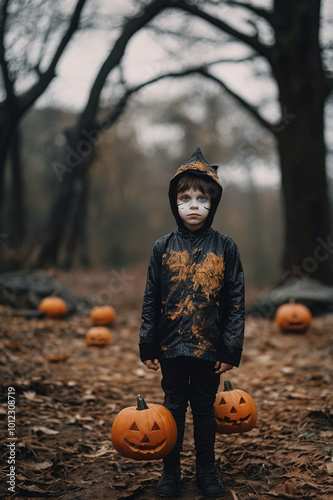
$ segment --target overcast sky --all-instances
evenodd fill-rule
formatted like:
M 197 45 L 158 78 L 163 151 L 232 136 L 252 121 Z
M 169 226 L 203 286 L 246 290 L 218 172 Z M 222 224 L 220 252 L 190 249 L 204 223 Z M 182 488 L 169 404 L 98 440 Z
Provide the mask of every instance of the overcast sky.
M 38 102 L 38 106 L 57 105 L 74 109 L 79 111 L 85 103 L 92 83 L 101 65 L 107 56 L 112 46 L 112 37 L 110 31 L 95 30 L 77 35 L 72 42 L 61 60 L 57 70 L 57 76 L 47 91 Z M 134 84 L 150 78 L 169 67 L 175 69 L 179 66 L 180 54 L 175 58 L 170 57 L 167 51 L 172 50 L 177 54 L 177 46 L 175 41 L 170 40 L 167 48 L 163 47 L 149 31 L 142 30 L 139 34 L 135 35 L 129 43 L 125 53 L 124 64 L 126 80 Z M 229 64 L 220 69 L 227 83 L 232 83 L 234 88 L 252 99 L 257 95 L 262 97 L 263 88 L 252 77 L 250 70 L 246 64 L 231 65 Z M 220 58 L 242 57 L 249 53 L 248 49 L 237 44 L 229 44 L 226 48 L 221 45 L 211 52 L 202 54 L 198 53 L 196 48 L 196 62 L 200 60 L 207 61 Z M 131 1 L 121 1 L 98 0 L 101 6 L 118 19 L 126 12 L 125 6 L 130 5 Z M 238 28 L 245 28 L 245 23 L 241 16 L 235 20 L 234 9 L 223 9 L 223 17 Z M 156 96 L 160 93 L 165 96 L 165 90 L 177 92 L 177 87 L 182 88 L 182 84 L 161 82 L 154 92 Z M 211 33 L 211 27 L 205 21 L 193 19 L 193 26 L 203 34 Z M 275 90 L 273 85 L 266 83 L 265 87 L 269 95 L 274 95 Z M 180 15 L 176 14 L 171 17 L 174 28 Z M 193 59 L 183 60 L 184 64 L 190 65 L 194 63 Z
M 114 34 L 109 30 L 96 30 L 78 34 L 70 45 L 58 67 L 57 76 L 47 91 L 38 102 L 37 106 L 57 106 L 80 111 L 86 102 L 91 86 L 112 45 Z M 180 53 L 175 57 L 170 57 L 169 52 L 177 53 L 177 42 L 171 39 L 167 47 L 158 40 L 151 32 L 142 30 L 139 34 L 135 35 L 127 47 L 124 60 L 124 74 L 127 81 L 134 84 L 150 79 L 168 68 L 175 69 L 193 64 L 193 57 L 186 58 Z M 270 102 L 263 111 L 270 120 L 278 119 L 279 110 L 275 100 L 277 91 L 273 80 L 255 78 L 249 65 L 241 62 L 241 64 L 226 64 L 215 67 L 221 77 L 236 91 L 252 102 Z M 149 87 L 141 94 L 142 98 L 162 98 L 176 96 L 186 91 L 188 83 L 170 79 Z M 218 58 L 245 57 L 249 51 L 244 45 L 234 44 L 225 45 L 221 43 L 208 53 L 195 52 L 196 62 L 214 60 Z M 112 14 L 112 21 L 121 20 L 123 15 L 129 13 L 128 6 L 133 5 L 131 0 L 116 0 L 112 2 L 108 0 L 95 0 L 105 12 L 106 16 Z M 235 16 L 234 9 L 228 8 L 223 9 L 223 18 L 239 29 L 246 30 L 249 26 L 241 14 Z M 257 179 L 276 186 L 281 178 L 277 168 L 265 177 L 263 166 L 259 164 L 254 174 Z M 193 29 L 199 34 L 211 33 L 211 26 L 201 20 L 193 20 Z M 333 1 L 325 0 L 323 6 L 324 17 L 333 16 Z M 165 21 L 175 28 L 181 21 L 182 17 L 175 13 Z M 256 65 L 257 72 L 268 69 L 263 60 Z M 326 29 L 325 38 L 332 40 L 332 25 Z M 272 35 L 268 29 L 261 34 L 269 41 Z M 152 139 L 159 132 L 155 130 L 147 135 Z M 261 3 L 270 4 L 270 0 L 262 0 Z M 93 3 L 88 2 L 89 8 Z

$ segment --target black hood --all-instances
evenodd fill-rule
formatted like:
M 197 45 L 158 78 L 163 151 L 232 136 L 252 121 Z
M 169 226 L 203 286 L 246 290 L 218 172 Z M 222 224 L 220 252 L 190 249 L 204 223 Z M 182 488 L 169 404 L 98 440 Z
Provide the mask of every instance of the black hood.
M 198 232 L 211 226 L 219 203 L 222 195 L 222 187 L 217 172 L 218 166 L 210 165 L 204 158 L 200 148 L 197 148 L 189 160 L 180 166 L 176 173 L 170 182 L 169 193 L 170 206 L 177 223 L 178 227 L 184 230 L 186 227 L 183 222 L 178 213 L 177 200 L 177 185 L 179 180 L 184 173 L 190 173 L 194 175 L 206 177 L 214 181 L 214 186 L 217 185 L 212 196 L 211 194 L 211 208 L 202 228 L 197 230 Z

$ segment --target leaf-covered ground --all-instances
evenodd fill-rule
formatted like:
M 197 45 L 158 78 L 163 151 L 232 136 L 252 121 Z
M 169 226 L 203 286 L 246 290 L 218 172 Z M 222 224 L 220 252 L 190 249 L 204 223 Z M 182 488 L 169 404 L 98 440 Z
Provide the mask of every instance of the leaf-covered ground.
M 140 323 L 140 308 L 118 298 L 116 323 L 112 326 L 113 343 L 105 348 L 87 347 L 84 338 L 91 321 L 87 315 L 75 315 L 62 320 L 44 319 L 26 319 L 19 311 L 4 306 L 0 307 L 1 441 L 1 498 L 51 498 L 74 500 L 137 498 L 143 500 L 153 500 L 161 468 L 161 461 L 137 462 L 120 457 L 111 445 L 110 434 L 113 419 L 123 407 L 135 405 L 136 394 L 141 393 L 148 402 L 162 403 L 163 396 L 160 386 L 160 373 L 148 372 L 138 359 L 138 331 Z M 332 393 L 333 315 L 314 318 L 313 327 L 305 334 L 284 334 L 279 332 L 272 321 L 247 317 L 245 346 L 241 367 L 227 374 L 233 385 L 250 393 L 257 404 L 258 420 L 256 428 L 243 435 L 217 436 L 216 451 L 218 472 L 224 477 L 227 488 L 226 500 L 267 499 L 333 499 L 333 400 Z M 188 416 L 182 464 L 182 498 L 201 499 L 195 485 L 194 475 L 195 465 L 190 410 Z M 16 417 L 15 426 L 15 472 L 16 494 L 8 494 L 9 457 L 7 415 L 8 386 L 15 390 Z

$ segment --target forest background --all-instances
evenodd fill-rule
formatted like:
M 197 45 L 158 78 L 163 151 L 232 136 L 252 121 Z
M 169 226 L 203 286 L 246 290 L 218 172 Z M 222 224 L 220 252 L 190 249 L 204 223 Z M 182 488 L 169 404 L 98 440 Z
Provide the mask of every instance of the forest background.
M 282 195 L 280 161 L 297 133 L 295 123 L 303 120 L 281 101 L 276 105 L 276 89 L 260 56 L 265 55 L 273 63 L 266 48 L 274 45 L 274 38 L 261 21 L 270 21 L 281 37 L 279 15 L 290 13 L 303 23 L 309 10 L 319 15 L 320 2 L 312 3 L 301 12 L 296 1 L 284 7 L 278 3 L 263 2 L 260 6 L 235 2 L 207 2 L 212 9 L 217 7 L 233 27 L 230 33 L 259 51 L 259 57 L 239 51 L 231 38 L 214 40 L 207 26 L 187 14 L 182 17 L 179 12 L 183 9 L 208 17 L 200 1 L 192 10 L 191 3 L 177 2 L 178 12 L 174 14 L 172 4 L 141 3 L 133 20 L 154 35 L 145 42 L 135 37 L 130 48 L 132 62 L 125 57 L 112 66 L 116 72 L 103 80 L 103 92 L 94 96 L 99 103 L 86 131 L 83 118 L 95 91 L 92 84 L 87 100 L 77 98 L 81 93 L 80 84 L 92 78 L 89 60 L 79 63 L 74 47 L 83 35 L 96 34 L 108 40 L 113 32 L 113 52 L 132 21 L 121 4 L 103 18 L 103 8 L 91 17 L 91 5 L 81 0 L 65 14 L 60 2 L 42 2 L 43 7 L 58 6 L 56 29 L 74 19 L 78 11 L 83 9 L 78 33 L 69 44 L 73 59 L 67 59 L 67 78 L 70 64 L 81 70 L 76 87 L 66 80 L 66 71 L 56 76 L 51 92 L 47 92 L 19 117 L 5 171 L 1 234 L 2 270 L 57 266 L 64 269 L 78 267 L 127 269 L 146 265 L 154 240 L 175 228 L 167 196 L 168 182 L 177 169 L 199 145 L 209 162 L 221 165 L 219 173 L 225 192 L 213 226 L 232 237 L 240 248 L 249 287 L 257 290 L 280 283 L 288 264 L 311 257 L 316 237 L 329 238 L 328 225 L 316 228 L 315 222 L 329 222 L 321 189 L 314 186 L 313 193 L 319 200 L 311 201 L 311 177 L 322 178 L 319 167 L 325 159 L 320 158 L 309 176 L 311 165 L 296 165 L 296 151 L 290 151 L 290 160 L 283 161 L 293 189 L 289 201 Z M 35 69 L 40 83 L 45 75 L 30 64 L 28 49 L 22 59 L 8 67 L 7 97 L 3 109 L 16 94 L 18 101 L 33 89 L 31 71 Z M 163 53 L 148 64 L 141 63 L 145 82 L 140 90 L 122 105 L 120 89 L 132 92 L 134 81 L 137 86 L 140 66 L 132 61 L 149 51 L 152 40 Z M 253 102 L 234 93 L 211 72 L 206 79 L 207 58 L 228 67 L 235 87 L 255 96 Z M 330 129 L 332 102 L 328 97 L 325 109 L 326 168 L 329 210 L 332 214 L 331 138 Z M 320 42 L 323 50 L 323 70 L 330 74 L 330 11 L 322 1 Z M 15 22 L 24 23 L 25 6 L 6 1 L 2 3 L 3 13 L 10 4 L 7 17 L 13 16 L 12 52 L 4 45 L 9 55 L 13 55 L 20 40 Z M 179 66 L 193 74 L 182 80 L 176 78 L 145 87 L 147 82 L 168 73 L 176 75 L 171 62 L 177 59 L 177 49 L 184 50 Z M 114 126 L 94 129 L 99 118 L 107 115 L 114 105 Z M 157 21 L 147 25 L 144 16 L 156 4 Z M 48 30 L 35 31 L 52 45 L 50 17 Z M 24 38 L 32 43 L 34 32 L 22 26 Z M 53 50 L 40 48 L 40 62 Z M 228 56 L 218 60 L 224 40 Z M 307 139 L 309 131 L 304 131 L 304 148 L 310 150 Z M 255 34 L 243 34 L 256 23 Z M 281 157 L 283 136 L 289 137 Z M 293 214 L 286 205 L 294 198 Z M 288 241 L 294 232 L 304 237 Z M 133 4 L 127 2 L 128 14 L 133 13 Z M 321 273 L 331 281 L 330 266 L 327 273 Z M 304 81 L 294 95 L 301 95 Z M 191 45 L 196 49 L 195 58 L 191 57 Z M 316 117 L 308 116 L 309 122 L 316 124 Z M 84 53 L 88 44 L 81 38 Z M 181 32 L 190 20 L 188 32 Z M 82 149 L 95 149 L 91 155 Z M 244 7 L 245 16 L 236 7 Z M 313 150 L 319 141 L 313 138 Z M 59 232 L 51 225 L 61 225 Z M 284 259 L 290 248 L 289 261 Z M 248 68 L 243 75 L 239 68 Z M 330 96 L 328 83 L 325 95 Z M 192 70 L 195 62 L 199 71 Z M 234 11 L 240 16 L 232 19 Z M 39 19 L 47 20 L 45 13 Z
M 269 137 L 263 137 L 250 119 L 241 121 L 240 112 L 226 97 L 224 104 L 213 96 L 192 93 L 172 103 L 158 103 L 149 107 L 137 101 L 114 128 L 109 131 L 98 146 L 95 161 L 89 177 L 89 207 L 88 211 L 84 252 L 89 258 L 89 267 L 112 269 L 132 268 L 141 264 L 145 267 L 153 245 L 157 238 L 175 229 L 176 225 L 169 206 L 168 184 L 177 169 L 199 145 L 208 159 L 220 159 L 220 177 L 225 189 L 214 223 L 215 228 L 231 236 L 239 245 L 249 286 L 260 289 L 279 280 L 282 233 L 282 209 L 272 141 Z M 56 160 L 48 161 L 47 155 L 53 155 L 61 138 L 57 133 L 75 120 L 73 114 L 57 109 L 33 109 L 22 122 L 22 146 L 26 192 L 27 226 L 28 239 L 23 247 L 9 250 L 7 264 L 13 269 L 19 265 L 23 256 L 30 258 L 43 231 L 45 218 L 59 182 Z M 251 164 L 259 165 L 266 176 L 271 172 L 273 182 L 260 181 L 260 170 L 256 178 Z M 74 267 L 81 267 L 80 253 L 76 253 Z M 66 256 L 65 248 L 60 256 L 60 264 Z M 149 141 L 156 133 L 157 137 L 155 144 Z

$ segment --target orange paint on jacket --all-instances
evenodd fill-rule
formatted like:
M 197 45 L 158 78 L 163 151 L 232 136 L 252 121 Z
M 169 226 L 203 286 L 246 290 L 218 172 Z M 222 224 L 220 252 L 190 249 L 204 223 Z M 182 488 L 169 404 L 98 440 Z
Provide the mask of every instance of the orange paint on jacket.
M 190 316 L 192 319 L 191 331 L 197 349 L 195 355 L 200 357 L 203 351 L 212 348 L 211 342 L 202 333 L 206 331 L 206 326 L 209 319 L 205 315 L 203 310 L 204 304 L 201 303 L 200 296 L 209 301 L 219 304 L 218 294 L 221 289 L 224 275 L 225 265 L 223 255 L 219 256 L 211 252 L 205 255 L 201 263 L 196 263 L 191 260 L 189 251 L 185 250 L 181 252 L 171 250 L 163 256 L 164 264 L 168 267 L 171 273 L 171 280 L 174 284 L 171 289 L 168 300 L 171 296 L 179 287 L 183 287 L 182 297 L 176 305 L 175 303 L 175 309 L 167 316 L 173 321 L 183 315 Z

